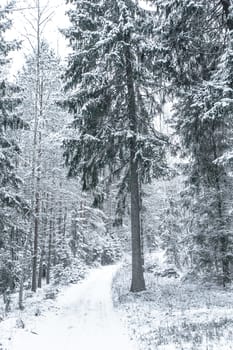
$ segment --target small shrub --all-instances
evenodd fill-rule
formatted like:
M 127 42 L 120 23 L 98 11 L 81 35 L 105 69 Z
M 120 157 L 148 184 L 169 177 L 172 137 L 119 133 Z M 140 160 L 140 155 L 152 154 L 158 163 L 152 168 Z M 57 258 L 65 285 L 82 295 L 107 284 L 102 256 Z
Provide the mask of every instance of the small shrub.
M 16 326 L 17 328 L 21 328 L 24 329 L 25 327 L 25 325 L 22 319 L 20 318 L 19 317 L 16 321 Z

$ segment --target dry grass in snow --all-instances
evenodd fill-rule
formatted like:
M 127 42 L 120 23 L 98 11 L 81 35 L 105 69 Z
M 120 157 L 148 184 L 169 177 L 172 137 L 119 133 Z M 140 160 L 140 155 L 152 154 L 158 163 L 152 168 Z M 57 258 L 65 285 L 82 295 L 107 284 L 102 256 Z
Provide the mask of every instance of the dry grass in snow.
M 152 273 L 145 273 L 147 287 L 146 291 L 134 294 L 129 293 L 130 269 L 128 265 L 119 270 L 115 277 L 113 285 L 113 291 L 114 303 L 127 327 L 132 338 L 137 341 L 140 350 L 152 350 L 193 349 L 224 350 L 233 349 L 233 290 L 214 286 L 206 286 L 199 284 L 182 283 L 179 278 L 169 277 L 157 277 Z

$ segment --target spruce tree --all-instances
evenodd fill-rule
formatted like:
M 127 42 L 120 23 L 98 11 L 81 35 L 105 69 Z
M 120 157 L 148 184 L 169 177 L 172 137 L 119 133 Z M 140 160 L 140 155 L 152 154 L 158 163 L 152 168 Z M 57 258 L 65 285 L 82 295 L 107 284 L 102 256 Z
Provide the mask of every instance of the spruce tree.
M 69 175 L 74 177 L 80 174 L 84 190 L 92 190 L 102 184 L 104 180 L 112 181 L 116 175 L 120 176 L 118 196 L 121 203 L 120 209 L 124 206 L 126 193 L 130 192 L 131 204 L 132 266 L 132 278 L 131 291 L 137 292 L 145 289 L 142 264 L 140 214 L 141 200 L 140 185 L 163 172 L 164 138 L 153 129 L 153 118 L 158 107 L 155 96 L 155 84 L 153 52 L 155 48 L 152 38 L 154 27 L 152 14 L 142 9 L 134 2 L 130 0 L 124 1 L 120 0 L 102 1 L 68 1 L 73 5 L 68 14 L 72 25 L 65 32 L 66 37 L 69 41 L 73 52 L 69 57 L 68 65 L 65 77 L 65 89 L 69 92 L 68 97 L 64 104 L 74 116 L 72 127 L 76 129 L 76 137 L 65 141 L 65 150 L 66 162 L 69 168 Z
M 159 3 L 163 19 L 160 33 L 163 44 L 161 64 L 161 68 L 178 102 L 174 104 L 173 123 L 180 138 L 183 150 L 183 154 L 189 161 L 187 176 L 185 201 L 191 197 L 190 208 L 193 214 L 192 223 L 190 223 L 190 236 L 193 240 L 195 254 L 196 268 L 202 272 L 214 274 L 224 284 L 229 281 L 229 273 L 230 253 L 232 242 L 230 230 L 231 224 L 230 213 L 227 204 L 231 199 L 231 187 L 228 170 L 218 161 L 230 148 L 230 134 L 232 129 L 229 116 L 230 104 L 229 99 L 223 97 L 230 94 L 230 55 L 228 55 L 228 62 L 222 63 L 227 41 L 223 39 L 226 29 L 230 29 L 229 15 L 230 7 L 223 6 L 224 1 L 218 3 L 202 1 L 194 2 L 169 0 Z
M 27 205 L 23 200 L 20 192 L 20 188 L 22 181 L 17 174 L 16 168 L 20 149 L 16 141 L 15 133 L 17 129 L 27 127 L 22 120 L 20 108 L 21 100 L 19 88 L 14 83 L 10 83 L 7 79 L 7 69 L 10 62 L 8 55 L 11 51 L 17 49 L 18 43 L 7 41 L 5 35 L 7 30 L 11 28 L 11 22 L 9 16 L 14 4 L 10 4 L 5 7 L 0 6 L 0 99 L 0 194 L 0 229 L 1 233 L 0 242 L 0 252 L 1 250 L 0 267 L 1 280 L 0 292 L 4 292 L 7 288 L 13 289 L 17 278 L 17 274 L 15 270 L 15 265 L 17 264 L 19 248 L 22 243 L 24 230 L 22 216 L 23 210 L 27 211 Z M 7 279 L 4 279 L 4 274 Z

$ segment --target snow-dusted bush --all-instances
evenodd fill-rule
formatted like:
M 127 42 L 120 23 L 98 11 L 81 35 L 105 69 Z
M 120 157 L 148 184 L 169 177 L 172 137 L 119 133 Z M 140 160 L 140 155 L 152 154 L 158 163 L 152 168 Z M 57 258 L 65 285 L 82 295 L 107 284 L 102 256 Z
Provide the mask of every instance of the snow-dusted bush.
M 86 266 L 84 261 L 77 259 L 73 259 L 72 263 L 68 266 L 64 267 L 62 264 L 58 264 L 52 268 L 52 279 L 53 283 L 57 285 L 58 284 L 66 285 L 70 283 L 74 283 L 84 278 L 86 274 L 87 270 L 87 266 Z
M 1 251 L 0 252 L 1 257 L 0 264 L 0 294 L 4 294 L 7 290 L 9 290 L 13 291 L 17 285 L 19 281 L 19 272 L 17 263 L 12 261 L 8 258 L 8 255 Z

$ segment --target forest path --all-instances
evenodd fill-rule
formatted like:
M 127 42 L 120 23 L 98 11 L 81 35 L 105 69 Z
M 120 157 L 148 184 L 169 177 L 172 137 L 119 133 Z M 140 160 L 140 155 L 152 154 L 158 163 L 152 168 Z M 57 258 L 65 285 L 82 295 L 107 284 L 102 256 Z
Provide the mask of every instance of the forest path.
M 135 350 L 135 347 L 127 336 L 118 316 L 113 308 L 111 292 L 111 286 L 113 277 L 118 267 L 116 266 L 107 266 L 92 271 L 88 277 L 82 283 L 68 287 L 63 294 L 58 297 L 57 302 L 58 309 L 56 313 L 50 312 L 43 317 L 39 317 L 33 333 L 24 329 L 20 330 L 16 333 L 12 342 L 10 350 L 43 350 L 117 350 Z

